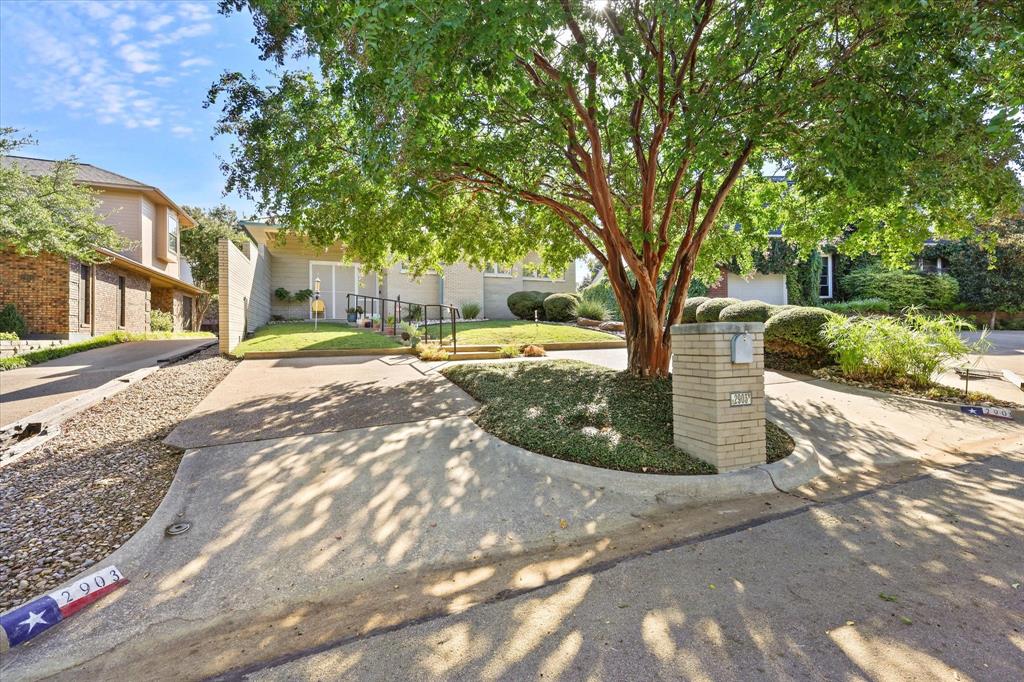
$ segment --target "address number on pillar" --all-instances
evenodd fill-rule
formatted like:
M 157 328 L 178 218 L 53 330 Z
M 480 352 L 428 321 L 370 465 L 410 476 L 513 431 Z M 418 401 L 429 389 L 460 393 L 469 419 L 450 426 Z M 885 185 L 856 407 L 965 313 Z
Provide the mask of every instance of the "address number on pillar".
M 746 406 L 752 405 L 752 393 L 748 390 L 743 392 L 731 392 L 729 396 L 730 404 L 731 407 Z

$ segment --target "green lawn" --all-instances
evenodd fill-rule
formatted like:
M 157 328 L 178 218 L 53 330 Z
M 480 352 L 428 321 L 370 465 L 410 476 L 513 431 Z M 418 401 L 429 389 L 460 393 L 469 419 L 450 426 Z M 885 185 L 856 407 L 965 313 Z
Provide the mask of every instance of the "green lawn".
M 251 351 L 275 351 L 341 349 L 373 349 L 402 347 L 400 343 L 386 336 L 368 329 L 352 327 L 342 323 L 318 323 L 316 332 L 312 322 L 289 322 L 268 325 L 257 330 L 252 337 L 244 341 L 235 348 L 233 354 L 240 357 Z
M 504 440 L 529 450 L 556 458 L 605 468 L 635 472 L 673 474 L 709 474 L 715 471 L 712 466 L 681 451 L 673 446 L 671 384 L 669 379 L 645 380 L 587 363 L 567 360 L 500 364 L 454 364 L 443 369 L 442 373 L 483 404 L 473 418 L 482 428 Z M 767 426 L 768 462 L 787 456 L 794 446 L 792 438 L 770 422 Z
M 617 336 L 592 329 L 548 323 L 519 320 L 493 320 L 476 322 L 457 322 L 457 343 L 469 345 L 542 344 L 562 342 L 614 341 L 622 339 Z M 450 342 L 450 323 L 443 326 L 445 335 L 444 342 Z M 437 324 L 429 326 L 428 331 L 432 339 L 437 335 Z

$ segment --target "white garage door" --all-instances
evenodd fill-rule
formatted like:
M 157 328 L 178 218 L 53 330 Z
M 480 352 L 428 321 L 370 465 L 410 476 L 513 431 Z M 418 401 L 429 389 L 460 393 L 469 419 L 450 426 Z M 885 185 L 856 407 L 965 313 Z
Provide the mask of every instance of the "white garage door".
M 756 274 L 748 280 L 733 273 L 728 274 L 728 296 L 742 300 L 758 300 L 775 305 L 782 305 L 787 303 L 786 278 L 785 274 Z

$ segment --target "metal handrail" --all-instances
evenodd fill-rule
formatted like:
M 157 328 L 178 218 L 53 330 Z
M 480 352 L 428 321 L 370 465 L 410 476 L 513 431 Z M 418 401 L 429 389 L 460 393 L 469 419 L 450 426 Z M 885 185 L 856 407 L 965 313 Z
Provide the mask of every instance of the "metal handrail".
M 461 313 L 456 306 L 445 304 L 425 304 L 401 300 L 400 296 L 395 299 L 370 295 L 347 293 L 346 298 L 346 309 L 358 307 L 366 312 L 367 308 L 365 304 L 370 302 L 370 309 L 371 329 L 373 316 L 377 311 L 379 301 L 380 317 L 380 332 L 384 333 L 386 321 L 384 312 L 388 304 L 393 304 L 394 316 L 394 323 L 393 330 L 397 331 L 398 324 L 401 320 L 401 306 L 405 305 L 408 309 L 415 305 L 423 311 L 423 321 L 424 339 L 429 341 L 429 308 L 438 308 L 437 328 L 438 334 L 437 338 L 439 343 L 443 340 L 444 311 L 448 313 L 451 330 L 453 353 L 457 353 L 457 327 L 456 320 L 461 318 Z M 364 305 L 358 305 L 361 299 Z M 356 305 L 351 305 L 354 298 Z

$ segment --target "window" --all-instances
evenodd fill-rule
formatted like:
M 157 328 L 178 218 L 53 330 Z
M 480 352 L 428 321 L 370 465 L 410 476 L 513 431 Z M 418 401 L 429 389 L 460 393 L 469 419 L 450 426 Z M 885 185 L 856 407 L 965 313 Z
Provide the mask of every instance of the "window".
M 833 254 L 822 254 L 822 268 L 819 283 L 819 297 L 822 299 L 829 299 L 833 298 Z
M 86 325 L 91 323 L 91 280 L 92 270 L 91 266 L 84 264 L 80 264 L 79 281 L 79 321 L 81 325 Z
M 485 276 L 496 277 L 513 277 L 513 271 L 511 267 L 507 267 L 496 263 L 491 263 L 486 266 L 484 272 Z
M 167 222 L 167 238 L 168 252 L 172 254 L 178 254 L 178 236 L 179 228 L 178 217 L 174 211 L 168 209 Z
M 118 276 L 118 296 L 117 300 L 118 320 L 119 327 L 126 327 L 126 278 L 123 276 Z
M 564 277 L 554 279 L 541 272 L 539 264 L 533 263 L 523 263 L 523 279 L 550 281 L 564 281 Z
M 941 257 L 931 258 L 918 257 L 917 262 L 917 268 L 920 273 L 943 273 L 946 265 Z

